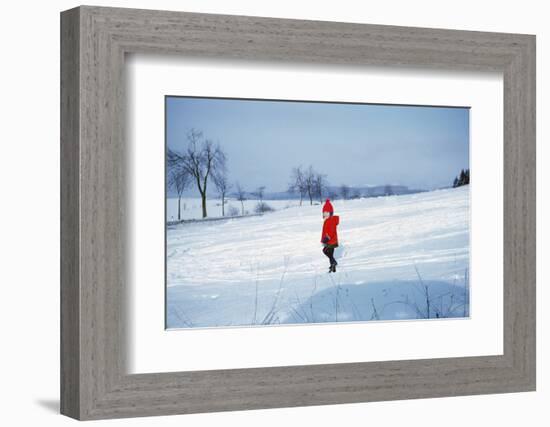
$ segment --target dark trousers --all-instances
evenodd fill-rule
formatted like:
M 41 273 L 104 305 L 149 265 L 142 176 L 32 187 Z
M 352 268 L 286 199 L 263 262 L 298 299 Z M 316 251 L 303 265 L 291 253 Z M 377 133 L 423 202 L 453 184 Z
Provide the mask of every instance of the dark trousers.
M 334 257 L 334 252 L 335 248 L 326 246 L 326 247 L 323 248 L 323 253 L 329 258 L 331 266 L 332 265 L 338 264 L 337 263 Z

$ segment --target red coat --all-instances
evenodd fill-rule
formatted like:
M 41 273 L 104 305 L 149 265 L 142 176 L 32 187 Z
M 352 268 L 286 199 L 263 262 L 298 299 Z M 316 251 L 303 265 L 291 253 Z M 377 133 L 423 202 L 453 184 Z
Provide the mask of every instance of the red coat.
M 325 244 L 338 246 L 337 226 L 339 225 L 339 216 L 330 216 L 324 220 L 322 232 L 321 243 L 325 237 L 329 237 L 329 241 Z

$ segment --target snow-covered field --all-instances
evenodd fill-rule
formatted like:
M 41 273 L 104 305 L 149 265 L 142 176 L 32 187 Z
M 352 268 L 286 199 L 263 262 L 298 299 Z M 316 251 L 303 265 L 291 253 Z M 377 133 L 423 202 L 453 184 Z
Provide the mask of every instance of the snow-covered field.
M 200 198 L 182 198 L 180 215 L 182 220 L 197 219 L 202 219 L 202 207 Z M 207 213 L 209 218 L 218 218 L 222 216 L 221 200 L 216 198 L 207 198 Z M 166 208 L 166 218 L 168 222 L 178 221 L 178 202 L 177 198 L 168 198 Z M 266 200 L 267 204 L 277 210 L 299 205 L 299 200 Z M 225 203 L 225 216 L 231 216 L 230 213 L 233 207 L 237 215 L 242 215 L 242 209 L 241 202 L 233 198 L 229 197 Z M 254 214 L 258 200 L 253 199 L 243 201 L 245 215 Z
M 321 206 L 297 205 L 296 201 L 268 201 L 277 211 L 258 216 L 183 223 L 167 227 L 167 327 L 172 328 L 379 320 L 386 320 L 446 317 L 463 317 L 469 315 L 469 186 L 415 194 L 333 202 L 335 214 L 340 216 L 339 237 L 340 245 L 334 254 L 339 264 L 337 274 L 328 274 L 328 259 L 321 253 L 320 234 L 322 225 Z M 186 201 L 187 218 L 194 218 L 193 209 L 200 209 L 200 201 L 196 199 Z M 249 201 L 249 212 L 255 202 Z M 167 206 L 176 205 L 170 200 Z

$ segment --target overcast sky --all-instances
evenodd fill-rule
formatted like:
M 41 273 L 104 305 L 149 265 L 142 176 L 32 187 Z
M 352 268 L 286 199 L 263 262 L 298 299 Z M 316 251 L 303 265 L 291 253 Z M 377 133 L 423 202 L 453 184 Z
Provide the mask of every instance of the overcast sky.
M 348 184 L 352 186 L 400 184 L 415 188 L 429 189 L 449 185 L 462 168 L 469 168 L 469 108 L 459 108 L 328 103 L 175 97 L 166 97 L 166 134 L 168 147 L 180 151 L 187 147 L 186 134 L 192 127 L 203 131 L 205 136 L 219 143 L 227 154 L 230 182 L 240 181 L 248 191 L 265 184 L 267 192 L 284 191 L 288 185 L 291 168 L 300 165 L 306 167 L 310 165 L 326 175 L 330 185 Z

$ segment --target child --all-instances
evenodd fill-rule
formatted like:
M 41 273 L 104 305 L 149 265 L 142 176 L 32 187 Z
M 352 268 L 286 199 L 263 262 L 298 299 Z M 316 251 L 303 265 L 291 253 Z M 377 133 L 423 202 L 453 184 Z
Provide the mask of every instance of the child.
M 329 259 L 330 263 L 329 272 L 336 272 L 336 267 L 337 263 L 334 257 L 334 251 L 338 244 L 337 227 L 339 224 L 339 216 L 334 216 L 334 209 L 328 198 L 325 203 L 322 210 L 322 214 L 324 219 L 321 242 L 324 244 L 323 252 Z

